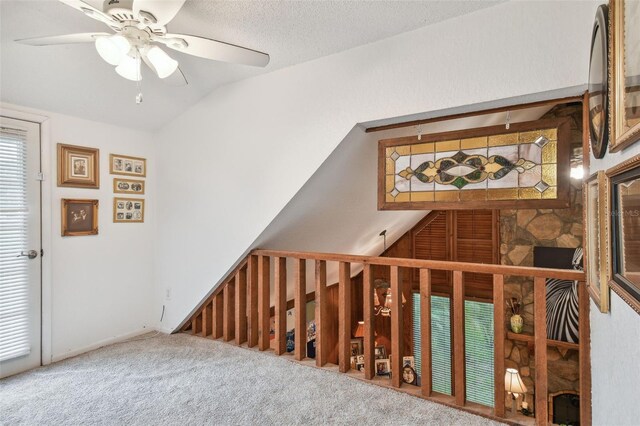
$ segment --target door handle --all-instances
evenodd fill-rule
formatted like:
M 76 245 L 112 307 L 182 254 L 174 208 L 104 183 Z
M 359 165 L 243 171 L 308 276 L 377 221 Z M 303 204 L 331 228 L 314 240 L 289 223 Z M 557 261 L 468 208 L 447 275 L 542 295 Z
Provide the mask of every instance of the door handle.
M 38 255 L 37 251 L 35 250 L 30 250 L 26 252 L 24 251 L 23 251 L 17 256 L 15 257 L 28 257 L 29 259 L 33 259 L 37 257 Z

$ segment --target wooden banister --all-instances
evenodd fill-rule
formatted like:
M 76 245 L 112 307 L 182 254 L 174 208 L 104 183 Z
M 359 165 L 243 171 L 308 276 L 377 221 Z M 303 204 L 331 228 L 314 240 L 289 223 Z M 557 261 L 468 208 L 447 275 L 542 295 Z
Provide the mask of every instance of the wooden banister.
M 264 351 L 270 348 L 270 325 L 269 323 L 270 319 L 269 315 L 270 311 L 270 257 L 260 254 L 258 262 L 258 315 L 259 319 L 258 346 L 259 350 Z
M 363 305 L 364 336 L 365 376 L 366 379 L 372 379 L 375 375 L 374 363 L 375 357 L 375 341 L 374 318 L 374 294 L 373 277 L 371 271 L 371 265 L 364 265 L 363 274 L 363 296 L 364 300 Z
M 534 328 L 535 350 L 534 354 L 535 358 L 535 419 L 537 425 L 547 425 L 548 410 L 547 399 L 548 388 L 547 343 L 546 310 L 546 283 L 544 278 L 534 278 Z
M 422 371 L 421 384 L 421 389 L 422 395 L 427 397 L 431 396 L 432 390 L 432 368 L 431 329 L 431 271 L 428 269 L 420 269 L 420 312 L 421 316 L 420 320 L 421 328 L 421 367 Z
M 235 343 L 239 345 L 247 341 L 247 280 L 246 267 L 238 271 L 235 277 Z
M 344 262 L 339 262 L 339 305 L 338 303 L 339 312 L 338 324 L 339 328 L 339 349 L 338 353 L 339 357 L 339 371 L 343 373 L 347 372 L 350 368 L 351 346 L 351 286 L 350 263 Z
M 320 367 L 324 366 L 327 361 L 328 348 L 326 346 L 325 328 L 326 306 L 327 291 L 326 274 L 326 262 L 322 260 L 316 260 L 315 265 L 315 296 L 316 294 L 315 307 L 316 337 L 316 365 Z
M 275 268 L 274 272 L 275 298 L 275 351 L 278 356 L 286 352 L 286 267 L 286 258 L 282 257 L 276 257 L 274 262 Z
M 464 290 L 463 273 L 460 271 L 454 271 L 453 276 L 453 322 L 452 326 L 453 330 L 454 350 L 454 393 L 456 404 L 461 406 L 465 405 L 466 399 L 465 359 L 464 316 Z
M 504 275 L 493 275 L 493 300 L 494 322 L 494 415 L 497 417 L 505 417 L 504 381 L 505 363 L 504 345 L 505 347 L 505 310 L 504 293 L 503 289 L 504 285 Z
M 402 280 L 400 266 L 391 266 L 390 277 L 391 275 L 391 292 L 392 296 L 391 311 L 391 348 L 392 360 L 391 364 L 392 378 L 392 386 L 400 388 L 402 381 L 402 368 L 403 354 L 402 350 L 403 346 L 403 316 L 402 293 Z
M 294 293 L 295 304 L 294 305 L 296 315 L 295 322 L 295 358 L 300 361 L 306 357 L 307 330 L 306 307 L 306 260 L 302 259 L 294 259 L 295 286 Z
M 248 343 L 248 347 L 255 347 L 258 343 L 259 330 L 258 321 L 258 256 L 254 255 L 248 256 L 247 269 L 248 291 L 248 334 L 247 339 Z

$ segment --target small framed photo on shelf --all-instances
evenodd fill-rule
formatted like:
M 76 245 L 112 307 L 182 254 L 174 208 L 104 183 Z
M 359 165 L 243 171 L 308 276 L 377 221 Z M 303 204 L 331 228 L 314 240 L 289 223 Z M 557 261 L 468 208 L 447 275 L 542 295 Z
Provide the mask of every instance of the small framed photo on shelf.
M 385 359 L 387 358 L 385 346 L 376 346 L 374 350 L 374 353 L 375 359 Z
M 391 371 L 390 366 L 390 360 L 388 359 L 376 359 L 375 362 L 375 368 L 376 376 L 390 376 Z
M 75 236 L 98 235 L 98 200 L 66 199 L 62 199 L 61 205 L 62 207 L 62 215 L 61 236 Z
M 136 194 L 143 195 L 145 192 L 145 181 L 141 180 L 128 179 L 114 178 L 113 183 L 113 189 L 114 193 L 131 194 Z
M 115 196 L 113 206 L 113 223 L 140 223 L 144 222 L 144 199 L 121 198 L 116 197 Z
M 357 339 L 351 339 L 351 356 L 355 356 L 359 355 L 363 353 L 363 340 L 359 338 L 355 338 Z
M 585 236 L 585 246 L 587 250 L 585 261 L 587 277 L 587 287 L 591 297 L 602 313 L 609 312 L 609 291 L 608 280 L 610 275 L 609 268 L 608 216 L 607 207 L 609 198 L 608 187 L 608 181 L 604 172 L 599 171 L 585 181 L 583 192 L 585 200 L 585 213 L 586 217 Z
M 365 364 L 363 363 L 357 363 L 355 369 L 358 371 L 364 372 L 365 368 Z
M 351 356 L 350 359 L 350 364 L 352 369 L 355 369 L 356 367 L 357 361 L 357 357 L 355 356 Z
M 415 357 L 413 356 L 404 356 L 403 359 L 403 367 L 406 366 L 408 366 L 415 370 Z
M 99 188 L 99 149 L 71 145 L 57 144 L 58 173 L 57 178 L 57 185 L 60 187 L 73 187 L 95 189 Z
M 110 174 L 125 175 L 141 177 L 146 177 L 146 159 L 138 157 L 134 157 L 116 154 L 110 154 Z
M 365 361 L 365 356 L 363 355 L 359 355 L 355 358 L 357 358 L 356 362 L 360 364 L 363 364 Z

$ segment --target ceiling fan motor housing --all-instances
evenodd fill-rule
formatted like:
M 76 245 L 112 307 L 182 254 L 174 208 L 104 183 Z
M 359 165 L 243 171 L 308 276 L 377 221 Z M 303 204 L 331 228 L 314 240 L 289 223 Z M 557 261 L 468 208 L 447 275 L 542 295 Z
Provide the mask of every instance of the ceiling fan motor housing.
M 103 4 L 103 12 L 109 15 L 115 19 L 122 22 L 125 21 L 130 21 L 137 20 L 133 13 L 133 0 L 105 0 Z

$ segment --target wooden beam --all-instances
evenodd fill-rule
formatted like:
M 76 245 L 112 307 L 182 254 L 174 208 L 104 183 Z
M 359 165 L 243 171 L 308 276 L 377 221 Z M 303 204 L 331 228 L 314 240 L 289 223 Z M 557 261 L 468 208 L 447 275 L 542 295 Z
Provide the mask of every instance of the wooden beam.
M 535 350 L 534 354 L 535 360 L 535 420 L 537 425 L 548 425 L 548 406 L 547 402 L 548 392 L 547 349 L 546 308 L 546 280 L 543 278 L 534 278 L 534 332 Z
M 212 338 L 215 339 L 222 337 L 223 333 L 223 296 L 220 292 L 219 294 L 215 295 L 213 299 L 212 324 Z
M 350 370 L 351 344 L 351 278 L 350 274 L 351 268 L 351 264 L 347 262 L 339 262 L 339 280 L 338 284 L 339 300 L 338 302 L 339 318 L 338 324 L 339 328 L 339 371 L 345 373 Z
M 580 422 L 587 425 L 591 424 L 592 420 L 591 387 L 592 387 L 591 376 L 590 341 L 590 300 L 585 281 L 578 282 L 579 312 L 579 364 L 580 396 Z
M 226 284 L 226 285 L 223 291 L 223 340 L 228 342 L 234 338 L 235 319 L 234 314 L 234 299 L 235 285 L 230 282 Z
M 370 380 L 374 378 L 375 374 L 374 362 L 375 358 L 375 328 L 374 305 L 374 292 L 373 277 L 371 271 L 371 265 L 366 264 L 363 270 L 363 296 L 364 300 L 363 309 L 364 333 L 365 378 Z
M 466 401 L 466 392 L 465 385 L 466 381 L 465 372 L 465 334 L 464 324 L 465 320 L 464 311 L 465 310 L 463 272 L 459 271 L 454 271 L 453 276 L 453 320 L 454 354 L 454 377 L 455 381 L 454 385 L 455 401 L 457 405 L 464 406 Z
M 427 397 L 431 396 L 432 388 L 432 373 L 431 322 L 431 270 L 427 269 L 420 269 L 420 314 L 421 350 L 421 392 L 423 396 Z
M 504 275 L 493 275 L 493 299 L 494 321 L 494 415 L 497 417 L 505 417 L 505 390 L 504 385 L 505 363 L 504 344 L 505 346 L 505 313 L 504 290 Z
M 247 277 L 246 268 L 245 268 L 238 271 L 235 277 L 235 343 L 239 345 L 247 341 Z
M 391 266 L 390 270 L 391 282 L 392 303 L 391 310 L 391 345 L 392 363 L 391 367 L 392 375 L 392 386 L 399 388 L 402 382 L 403 340 L 403 324 L 402 301 L 402 280 L 399 266 Z
M 274 273 L 275 297 L 275 354 L 280 355 L 286 352 L 286 294 L 287 290 L 286 265 L 286 257 L 276 257 L 274 260 L 275 269 Z
M 582 96 L 575 96 L 571 97 L 561 98 L 507 106 L 485 109 L 430 118 L 419 120 L 415 120 L 404 122 L 367 128 L 364 132 L 368 133 L 394 129 L 414 126 L 432 123 L 482 115 L 493 114 L 503 112 L 537 107 L 547 105 L 553 106 L 560 104 L 578 102 L 582 102 Z
M 294 297 L 295 321 L 295 345 L 294 354 L 296 360 L 303 360 L 306 356 L 306 335 L 307 324 L 306 317 L 306 260 L 302 259 L 294 259 L 294 268 L 295 280 Z
M 258 343 L 259 328 L 258 325 L 258 256 L 250 255 L 248 261 L 247 267 L 248 281 L 248 334 L 247 339 L 248 343 L 248 347 L 255 347 Z
M 258 347 L 260 351 L 264 351 L 270 348 L 270 319 L 269 315 L 270 307 L 270 257 L 261 255 L 258 262 L 258 312 L 259 320 Z
M 316 366 L 321 367 L 327 363 L 328 348 L 326 346 L 326 340 L 324 327 L 326 322 L 327 287 L 326 280 L 326 262 L 321 260 L 315 262 L 315 284 L 316 288 L 315 295 L 316 295 L 315 306 L 316 336 Z

